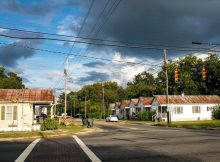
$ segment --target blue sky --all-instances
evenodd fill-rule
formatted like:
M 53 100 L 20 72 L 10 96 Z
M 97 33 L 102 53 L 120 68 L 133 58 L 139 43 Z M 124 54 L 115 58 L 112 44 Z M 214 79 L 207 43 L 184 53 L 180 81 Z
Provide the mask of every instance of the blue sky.
M 219 10 L 220 4 L 218 0 L 207 1 L 203 0 L 185 1 L 178 1 L 170 0 L 164 1 L 160 0 L 156 1 L 152 0 L 147 1 L 143 0 L 136 1 L 132 0 L 117 0 L 113 1 L 105 0 L 62 0 L 4 0 L 0 2 L 0 27 L 36 31 L 98 39 L 112 40 L 115 41 L 147 44 L 148 47 L 162 48 L 201 48 L 191 44 L 192 41 L 197 40 L 208 42 L 218 42 L 220 33 L 219 29 L 220 25 L 220 14 Z M 11 43 L 17 46 L 2 44 L 0 46 L 0 64 L 7 69 L 15 72 L 23 78 L 26 87 L 31 88 L 44 88 L 63 89 L 64 77 L 63 71 L 65 64 L 66 55 L 62 55 L 23 48 L 24 46 L 80 55 L 80 57 L 71 56 L 68 58 L 69 66 L 68 90 L 78 90 L 84 85 L 109 80 L 116 81 L 123 86 L 137 74 L 143 71 L 147 71 L 155 74 L 160 68 L 163 57 L 163 50 L 136 49 L 83 44 L 45 40 L 24 40 L 0 37 L 0 43 Z M 82 40 L 79 39 L 45 35 L 46 34 L 33 34 L 9 30 L 0 28 L 0 34 L 14 36 L 36 36 L 74 40 Z M 207 53 L 203 52 L 188 51 L 168 50 L 168 59 L 174 59 L 184 55 L 196 53 L 202 57 Z M 126 63 L 126 62 L 143 63 L 135 65 Z M 82 56 L 96 57 L 101 59 L 87 58 Z M 160 66 L 153 66 L 156 64 Z

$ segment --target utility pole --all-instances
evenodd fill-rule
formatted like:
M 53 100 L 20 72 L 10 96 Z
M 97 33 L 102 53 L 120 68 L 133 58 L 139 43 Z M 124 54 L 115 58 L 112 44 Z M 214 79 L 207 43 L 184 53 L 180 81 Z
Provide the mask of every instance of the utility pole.
M 87 110 L 86 105 L 86 94 L 85 97 L 85 119 L 86 117 L 86 108 Z
M 167 69 L 166 56 L 166 49 L 164 49 L 164 66 L 165 70 L 166 84 L 166 100 L 167 110 L 168 108 L 169 101 L 169 97 L 168 94 L 169 96 L 168 87 L 168 72 L 167 71 L 168 67 Z M 167 122 L 169 125 L 170 121 L 170 113 L 171 112 L 167 111 Z
M 75 97 L 74 100 L 74 118 L 76 114 L 75 113 Z
M 67 85 L 68 71 L 68 57 L 66 60 L 66 66 L 64 70 L 65 78 L 64 94 L 65 94 L 64 108 L 64 118 L 66 118 L 66 114 L 67 104 L 67 94 L 66 89 L 67 91 Z
M 104 90 L 104 83 L 102 83 L 102 88 L 103 96 L 102 100 L 103 108 L 103 119 L 105 119 L 105 107 L 104 94 L 105 93 Z

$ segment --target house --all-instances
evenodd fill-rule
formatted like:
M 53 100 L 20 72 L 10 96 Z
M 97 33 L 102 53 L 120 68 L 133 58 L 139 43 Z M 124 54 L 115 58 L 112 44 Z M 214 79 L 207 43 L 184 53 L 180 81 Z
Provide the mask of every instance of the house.
M 168 100 L 169 100 L 169 104 L 170 114 L 171 121 L 187 121 L 194 120 L 210 120 L 211 118 L 211 112 L 214 106 L 220 103 L 220 97 L 216 95 L 169 95 Z M 162 118 L 163 122 L 167 120 L 167 113 L 166 96 L 164 95 L 155 95 L 152 104 L 152 111 L 153 109 L 155 119 L 157 119 Z
M 43 116 L 47 115 L 50 112 L 52 115 L 53 110 L 51 111 L 48 107 L 52 104 L 54 103 L 54 99 L 55 99 L 52 91 L 50 90 L 43 90 L 21 89 L 0 89 L 0 131 L 24 131 L 39 130 L 40 128 L 40 124 L 42 121 Z
M 120 112 L 120 108 L 121 102 L 116 102 L 115 105 L 115 109 L 114 107 L 115 111 L 115 114 L 113 114 L 119 116 Z
M 138 102 L 138 106 L 136 106 L 140 109 L 137 111 L 145 112 L 149 110 L 151 110 L 151 106 L 153 99 L 153 97 L 140 97 Z
M 130 107 L 129 105 L 130 109 L 130 116 L 132 116 L 136 114 L 137 110 L 136 111 L 137 108 L 139 99 L 138 98 L 134 98 L 130 100 Z
M 115 103 L 110 103 L 109 106 L 109 110 L 111 113 L 112 114 L 116 114 L 115 104 L 116 105 Z
M 119 118 L 124 118 L 128 119 L 130 115 L 130 100 L 122 100 L 121 103 L 120 107 Z

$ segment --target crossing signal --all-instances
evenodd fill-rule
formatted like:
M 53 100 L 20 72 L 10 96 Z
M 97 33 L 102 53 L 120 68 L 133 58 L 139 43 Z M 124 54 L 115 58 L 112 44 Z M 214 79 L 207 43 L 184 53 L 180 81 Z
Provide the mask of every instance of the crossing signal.
M 202 80 L 206 80 L 206 70 L 204 66 L 203 65 L 202 72 Z
M 179 82 L 179 72 L 177 68 L 175 71 L 175 83 Z

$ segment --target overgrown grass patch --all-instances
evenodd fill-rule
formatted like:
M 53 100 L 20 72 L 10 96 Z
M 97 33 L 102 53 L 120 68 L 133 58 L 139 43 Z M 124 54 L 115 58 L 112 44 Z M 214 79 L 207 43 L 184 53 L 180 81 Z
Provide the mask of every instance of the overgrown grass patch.
M 158 126 L 166 126 L 170 127 L 183 128 L 193 128 L 197 129 L 197 128 L 201 129 L 216 128 L 220 128 L 220 120 L 206 120 L 202 121 L 183 121 L 173 122 L 169 124 L 165 123 L 158 123 L 153 125 Z
M 55 130 L 39 131 L 9 131 L 0 131 L 0 138 L 25 138 L 38 137 L 45 138 L 53 136 L 66 135 L 72 135 L 76 133 L 83 132 L 85 128 L 84 127 L 80 125 L 68 126 L 61 125 L 60 124 L 59 129 Z

